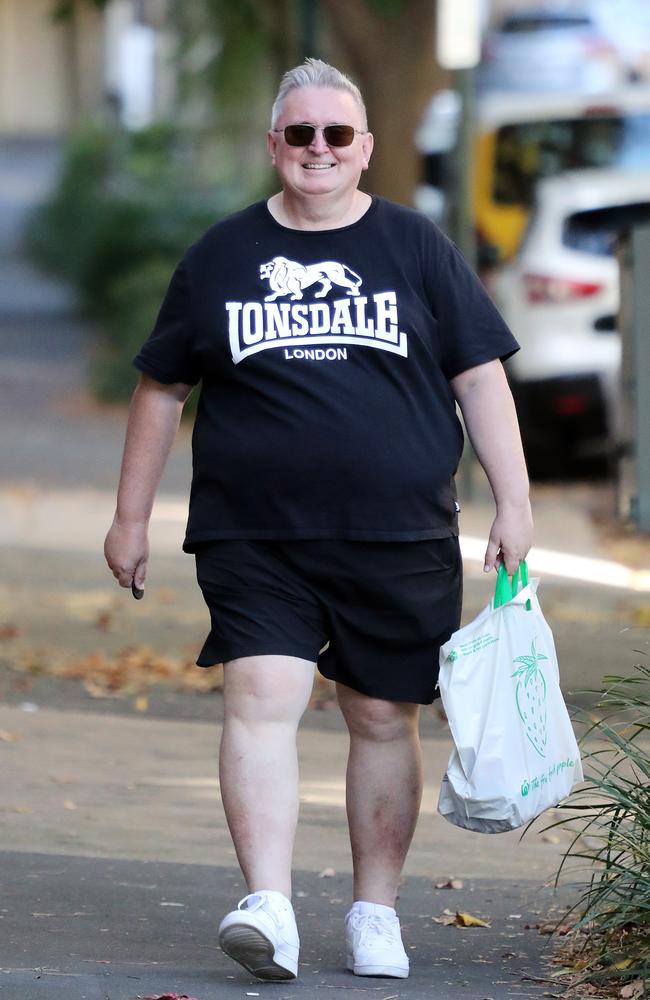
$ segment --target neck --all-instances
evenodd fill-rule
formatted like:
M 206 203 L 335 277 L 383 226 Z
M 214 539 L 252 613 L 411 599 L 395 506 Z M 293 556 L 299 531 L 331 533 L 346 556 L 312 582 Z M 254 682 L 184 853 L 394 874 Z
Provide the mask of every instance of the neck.
M 276 221 L 288 228 L 310 230 L 321 230 L 339 228 L 352 224 L 362 217 L 369 208 L 371 201 L 370 196 L 356 189 L 343 201 L 339 193 L 336 197 L 326 195 L 310 196 L 306 198 L 297 197 L 284 190 L 270 198 L 267 204 L 271 214 Z

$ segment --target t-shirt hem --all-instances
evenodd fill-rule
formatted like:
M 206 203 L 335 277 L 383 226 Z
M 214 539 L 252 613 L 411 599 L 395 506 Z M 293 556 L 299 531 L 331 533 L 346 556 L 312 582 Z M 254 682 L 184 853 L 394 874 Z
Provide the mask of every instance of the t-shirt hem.
M 189 385 L 195 385 L 199 383 L 193 378 L 189 379 L 159 368 L 151 363 L 147 360 L 138 355 L 134 358 L 132 363 L 135 368 L 143 374 L 164 385 L 170 385 L 178 383 Z
M 448 378 L 451 379 L 464 372 L 478 366 L 497 360 L 504 362 L 520 350 L 519 344 L 515 346 L 511 346 L 507 349 L 496 349 L 493 351 L 482 351 L 466 358 L 459 360 L 457 364 L 446 372 Z
M 183 552 L 193 553 L 204 543 L 221 540 L 243 539 L 248 540 L 320 540 L 381 541 L 391 542 L 418 541 L 456 537 L 459 529 L 453 525 L 445 525 L 431 528 L 397 531 L 383 531 L 376 529 L 307 528 L 285 529 L 235 529 L 193 533 L 186 536 L 183 545 Z

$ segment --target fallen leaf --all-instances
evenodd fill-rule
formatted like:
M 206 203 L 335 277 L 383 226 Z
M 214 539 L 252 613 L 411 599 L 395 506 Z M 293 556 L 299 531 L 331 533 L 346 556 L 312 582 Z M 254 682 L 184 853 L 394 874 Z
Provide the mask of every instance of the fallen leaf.
M 97 617 L 95 621 L 95 627 L 102 631 L 107 631 L 112 624 L 113 616 L 112 612 L 101 612 Z
M 445 882 L 440 882 L 435 884 L 435 888 L 441 890 L 459 890 L 463 888 L 464 884 L 462 880 L 452 878 Z
M 77 809 L 76 803 L 72 800 L 69 799 L 64 801 L 63 805 L 64 809 L 72 811 Z
M 535 925 L 541 935 L 549 935 L 556 934 L 559 936 L 564 936 L 570 933 L 573 928 L 571 925 L 550 923 L 545 923 L 540 925 Z
M 145 695 L 140 695 L 134 699 L 133 704 L 134 709 L 139 712 L 146 712 L 149 707 L 149 698 Z
M 0 729 L 0 742 L 13 742 L 17 741 L 18 737 L 13 733 L 8 730 Z
M 110 693 L 107 688 L 89 678 L 83 680 L 83 687 L 90 696 L 94 698 L 106 698 L 110 696 Z
M 553 844 L 558 844 L 562 841 L 559 836 L 555 834 L 545 834 L 540 838 L 544 843 Z
M 491 925 L 483 920 L 468 913 L 456 912 L 456 919 L 459 926 L 468 927 L 482 927 L 489 928 Z
M 13 807 L 13 811 L 20 814 L 29 814 L 33 812 L 32 808 L 25 806 L 17 805 Z
M 325 867 L 319 874 L 319 878 L 325 878 L 334 877 L 336 874 L 336 870 L 332 867 Z
M 196 1000 L 196 998 L 184 994 L 180 994 L 173 992 L 175 993 L 166 993 L 158 995 L 144 996 L 139 996 L 137 1000 Z
M 20 635 L 20 631 L 17 626 L 11 623 L 6 623 L 1 625 L 0 626 L 0 640 L 4 640 L 16 638 Z
M 444 925 L 453 925 L 457 923 L 456 914 L 449 910 L 445 909 L 440 917 L 436 917 L 432 918 L 434 922 Z
M 643 979 L 637 979 L 622 987 L 619 993 L 620 997 L 626 1000 L 637 1000 L 637 998 L 642 998 L 645 994 L 645 985 Z

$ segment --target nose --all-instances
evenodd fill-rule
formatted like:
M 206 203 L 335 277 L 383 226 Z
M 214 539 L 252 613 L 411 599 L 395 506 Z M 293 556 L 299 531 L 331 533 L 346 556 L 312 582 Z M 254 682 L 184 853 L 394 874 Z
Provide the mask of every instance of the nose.
M 309 145 L 309 148 L 313 151 L 320 154 L 328 152 L 329 147 L 325 141 L 322 128 L 316 128 L 313 140 Z

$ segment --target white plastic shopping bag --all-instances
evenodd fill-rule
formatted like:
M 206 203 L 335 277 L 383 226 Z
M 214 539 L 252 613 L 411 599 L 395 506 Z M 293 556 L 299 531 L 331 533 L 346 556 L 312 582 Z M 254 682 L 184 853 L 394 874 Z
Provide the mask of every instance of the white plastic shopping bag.
M 474 621 L 455 632 L 440 650 L 439 688 L 455 745 L 441 787 L 438 808 L 441 814 L 454 825 L 479 832 L 496 833 L 518 828 L 561 801 L 583 777 L 578 746 L 559 685 L 559 674 L 552 633 L 544 618 L 536 595 L 539 579 L 527 580 L 526 563 L 520 564 L 522 587 L 519 591 L 519 571 L 510 581 L 503 565 L 499 569 L 495 598 Z

